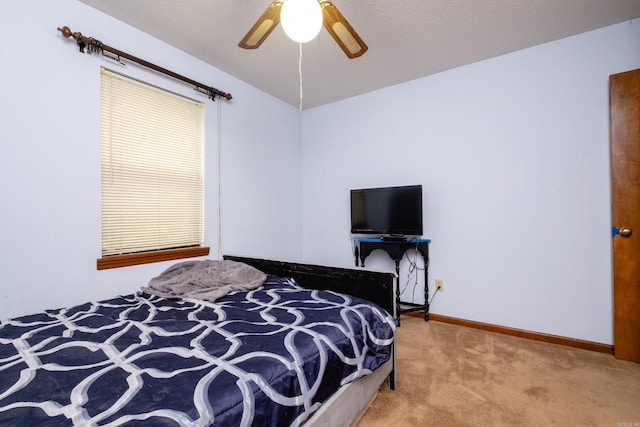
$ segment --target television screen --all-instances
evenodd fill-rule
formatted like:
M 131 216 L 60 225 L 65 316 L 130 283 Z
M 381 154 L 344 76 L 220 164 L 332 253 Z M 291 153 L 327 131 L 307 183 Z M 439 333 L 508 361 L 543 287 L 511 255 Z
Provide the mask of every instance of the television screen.
M 422 185 L 361 189 L 351 190 L 351 234 L 374 234 L 396 236 L 419 236 L 423 234 L 422 193 Z

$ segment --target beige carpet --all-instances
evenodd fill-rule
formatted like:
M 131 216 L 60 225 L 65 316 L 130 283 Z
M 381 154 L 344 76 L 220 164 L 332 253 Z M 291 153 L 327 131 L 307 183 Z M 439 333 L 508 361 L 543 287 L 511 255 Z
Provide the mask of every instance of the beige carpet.
M 357 427 L 396 426 L 585 426 L 640 427 L 640 364 L 617 360 L 611 355 L 519 338 L 433 321 L 427 322 L 414 316 L 402 316 L 402 326 L 397 329 L 397 386 L 394 392 L 383 386 L 378 396 L 360 421 Z

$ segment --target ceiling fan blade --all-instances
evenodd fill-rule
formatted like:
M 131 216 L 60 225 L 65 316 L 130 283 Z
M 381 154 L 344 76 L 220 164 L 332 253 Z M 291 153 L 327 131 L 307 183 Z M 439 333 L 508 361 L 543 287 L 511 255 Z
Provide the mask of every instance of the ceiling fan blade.
M 368 50 L 367 46 L 337 8 L 331 1 L 320 1 L 323 13 L 323 25 L 347 56 L 351 59 L 362 56 Z
M 249 31 L 238 44 L 238 46 L 247 49 L 256 49 L 261 45 L 280 22 L 280 12 L 283 1 L 281 0 L 274 0 L 271 4 L 260 17 Z

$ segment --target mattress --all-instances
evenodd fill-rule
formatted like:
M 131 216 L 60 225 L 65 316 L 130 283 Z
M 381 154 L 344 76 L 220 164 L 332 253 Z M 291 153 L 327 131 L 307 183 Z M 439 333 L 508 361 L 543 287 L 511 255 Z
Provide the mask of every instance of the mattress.
M 370 373 L 390 359 L 395 329 L 395 319 L 381 308 L 365 300 L 333 292 L 304 289 L 288 278 L 269 276 L 263 287 L 251 291 L 232 293 L 213 303 L 191 299 L 170 299 L 139 293 L 21 317 L 0 322 L 0 426 L 46 425 L 261 426 L 301 425 L 342 385 Z

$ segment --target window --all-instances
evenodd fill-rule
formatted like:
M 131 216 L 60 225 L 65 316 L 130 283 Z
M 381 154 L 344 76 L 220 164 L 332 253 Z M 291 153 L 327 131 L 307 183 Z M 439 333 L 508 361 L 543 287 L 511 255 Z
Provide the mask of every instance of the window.
M 102 203 L 102 258 L 97 261 L 100 269 L 209 254 L 204 246 L 203 217 L 203 128 L 204 104 L 123 76 L 101 68 L 101 163 Z

